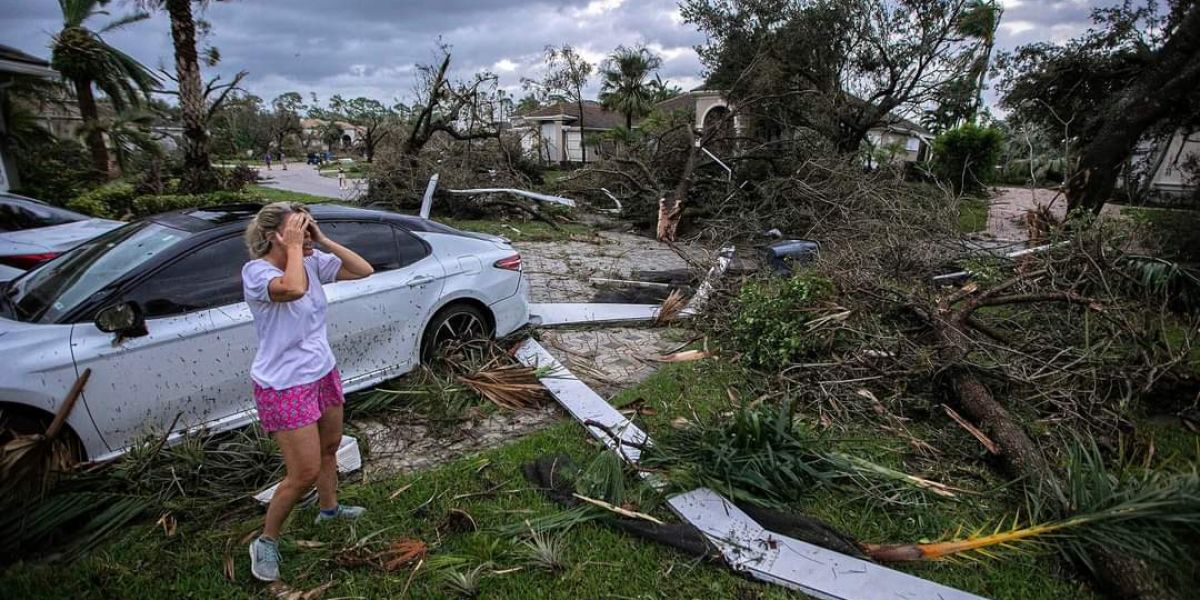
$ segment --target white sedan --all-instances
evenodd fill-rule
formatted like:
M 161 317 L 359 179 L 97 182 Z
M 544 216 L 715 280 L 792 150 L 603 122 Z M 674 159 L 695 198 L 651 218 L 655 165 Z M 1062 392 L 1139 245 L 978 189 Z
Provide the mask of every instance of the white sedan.
M 0 422 L 19 432 L 43 429 L 81 373 L 90 367 L 92 374 L 66 424 L 83 460 L 103 460 L 117 456 L 148 435 L 161 435 L 174 424 L 171 440 L 199 427 L 214 432 L 242 426 L 255 419 L 249 370 L 257 344 L 249 310 L 242 298 L 240 268 L 248 259 L 241 235 L 259 205 L 229 205 L 169 213 L 134 222 L 94 238 L 8 283 L 0 294 Z M 326 235 L 361 254 L 377 271 L 367 279 L 327 284 L 329 335 L 346 390 L 356 391 L 408 372 L 447 340 L 509 334 L 529 322 L 528 288 L 521 271 L 521 257 L 503 238 L 467 233 L 428 220 L 386 212 L 328 205 L 310 207 Z

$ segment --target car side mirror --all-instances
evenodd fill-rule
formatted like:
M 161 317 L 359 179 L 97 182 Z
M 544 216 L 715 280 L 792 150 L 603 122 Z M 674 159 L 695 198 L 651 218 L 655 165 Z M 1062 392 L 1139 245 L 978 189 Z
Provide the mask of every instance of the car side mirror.
M 122 337 L 137 337 L 147 334 L 144 317 L 141 310 L 135 302 L 125 302 L 104 308 L 96 315 L 95 324 L 100 331 L 108 333 L 115 333 Z

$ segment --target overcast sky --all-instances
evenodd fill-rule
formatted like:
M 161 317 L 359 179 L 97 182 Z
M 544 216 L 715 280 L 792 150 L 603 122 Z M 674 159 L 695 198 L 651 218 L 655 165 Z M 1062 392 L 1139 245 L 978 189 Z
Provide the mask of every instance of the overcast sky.
M 316 92 L 323 102 L 336 92 L 348 97 L 364 95 L 387 101 L 411 97 L 413 64 L 431 61 L 438 36 L 454 49 L 453 69 L 461 75 L 487 68 L 500 76 L 501 85 L 521 96 L 520 77 L 536 76 L 544 46 L 570 43 L 595 63 L 619 44 L 645 44 L 664 58 L 661 77 L 687 90 L 702 83 L 702 67 L 692 47 L 704 41 L 702 34 L 680 19 L 676 0 L 436 0 L 415 2 L 404 0 L 237 0 L 211 3 L 199 16 L 212 24 L 211 34 L 201 44 L 218 47 L 223 58 L 216 70 L 226 78 L 243 69 L 250 73 L 242 86 L 267 100 L 284 91 Z M 1086 29 L 1091 7 L 1115 2 L 1103 0 L 1001 0 L 1006 9 L 998 41 L 1001 50 L 1038 40 L 1063 41 Z M 48 59 L 51 34 L 62 27 L 58 3 L 53 0 L 0 0 L 0 43 Z M 168 21 L 163 13 L 105 37 L 150 67 L 174 67 Z M 132 2 L 116 0 L 109 7 L 114 16 L 130 11 Z

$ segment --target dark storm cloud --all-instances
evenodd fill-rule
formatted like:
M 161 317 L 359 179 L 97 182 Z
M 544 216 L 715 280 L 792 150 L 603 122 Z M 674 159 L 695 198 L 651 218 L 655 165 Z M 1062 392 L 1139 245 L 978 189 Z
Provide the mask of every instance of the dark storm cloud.
M 703 70 L 691 46 L 704 42 L 701 34 L 679 19 L 676 0 L 439 0 L 428 2 L 349 0 L 330 2 L 326 0 L 243 0 L 212 3 L 199 16 L 212 24 L 211 33 L 202 43 L 220 48 L 223 60 L 215 70 L 227 79 L 243 68 L 250 73 L 244 87 L 267 99 L 285 91 L 315 92 L 324 100 L 336 92 L 346 96 L 367 95 L 387 100 L 411 97 L 414 64 L 432 61 L 438 38 L 453 47 L 455 71 L 462 76 L 486 68 L 500 75 L 502 85 L 520 95 L 520 77 L 537 77 L 544 46 L 571 43 L 594 63 L 619 44 L 646 44 L 665 58 L 661 76 L 686 89 L 698 85 Z M 1004 49 L 1035 40 L 1065 40 L 1085 28 L 1094 0 L 1004 0 L 1006 10 L 998 44 Z M 62 26 L 57 3 L 47 0 L 4 0 L 5 8 L 0 14 L 0 42 L 46 58 L 50 35 Z M 107 35 L 107 40 L 151 66 L 172 68 L 171 42 L 166 17 L 158 13 L 149 20 Z M 108 8 L 116 15 L 132 10 L 132 2 L 115 2 Z

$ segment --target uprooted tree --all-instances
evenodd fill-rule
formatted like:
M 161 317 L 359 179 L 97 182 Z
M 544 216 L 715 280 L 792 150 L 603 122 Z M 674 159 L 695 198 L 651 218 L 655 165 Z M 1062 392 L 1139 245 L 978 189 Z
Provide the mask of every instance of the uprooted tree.
M 1096 213 L 1111 199 L 1123 166 L 1141 142 L 1193 129 L 1200 124 L 1200 4 L 1192 0 L 1146 1 L 1093 11 L 1094 29 L 1064 45 L 1041 43 L 1024 46 L 1000 61 L 1006 71 L 1003 103 L 1023 119 L 1056 131 L 1071 123 L 1065 138 L 1078 138 L 1078 162 L 1065 186 L 1070 206 Z
M 960 26 L 966 16 L 973 15 L 978 3 L 961 0 L 753 0 L 734 4 L 709 0 L 688 0 L 682 6 L 683 17 L 708 35 L 709 43 L 700 48 L 700 57 L 710 72 L 706 82 L 709 89 L 730 90 L 736 80 L 744 80 L 730 100 L 744 104 L 746 98 L 755 98 L 754 122 L 768 135 L 787 134 L 798 128 L 814 131 L 841 154 L 856 154 L 868 131 L 887 122 L 899 110 L 918 111 L 923 104 L 939 97 L 943 89 L 969 74 L 990 47 L 962 34 Z

